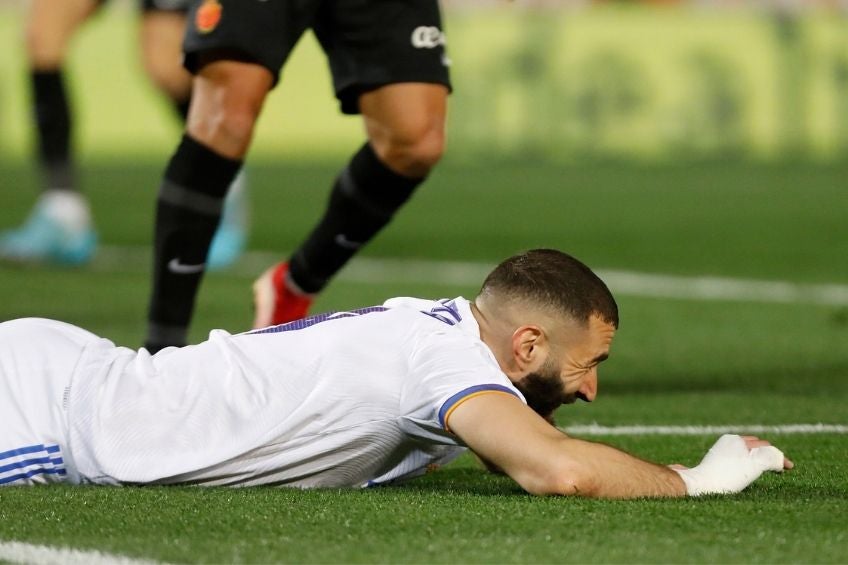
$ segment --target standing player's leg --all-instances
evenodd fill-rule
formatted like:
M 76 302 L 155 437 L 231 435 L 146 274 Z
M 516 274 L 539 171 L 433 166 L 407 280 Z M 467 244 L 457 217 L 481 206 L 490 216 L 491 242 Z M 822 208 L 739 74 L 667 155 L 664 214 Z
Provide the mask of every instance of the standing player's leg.
M 305 1 L 243 2 L 236 0 L 194 0 L 191 5 L 183 48 L 185 67 L 195 74 L 186 132 L 176 152 L 168 164 L 158 197 L 155 234 L 153 287 L 148 317 L 148 330 L 145 345 L 152 353 L 166 346 L 186 344 L 187 332 L 213 232 L 219 221 L 224 195 L 241 166 L 251 141 L 255 124 L 267 94 L 277 82 L 279 73 L 289 54 L 322 4 L 320 0 Z
M 154 84 L 171 102 L 180 120 L 185 123 L 188 113 L 192 85 L 192 76 L 183 66 L 182 44 L 187 22 L 188 0 L 180 2 L 153 0 L 142 0 L 141 48 L 144 67 L 147 75 Z M 239 172 L 227 194 L 221 222 L 211 244 L 206 263 L 208 269 L 224 268 L 232 264 L 242 253 L 246 245 L 249 220 L 247 197 L 247 185 L 244 173 Z
M 383 228 L 428 174 L 443 153 L 446 101 L 450 86 L 444 34 L 441 30 L 441 17 L 437 0 L 406 0 L 402 1 L 347 0 L 326 4 L 314 23 L 314 30 L 330 61 L 337 96 L 345 113 L 363 113 L 369 141 L 353 157 L 334 184 L 325 213 L 316 227 L 288 261 L 270 268 L 254 284 L 255 326 L 259 327 L 304 317 L 312 299 L 356 252 Z
M 185 344 L 196 295 L 204 270 L 210 243 L 220 220 L 225 194 L 241 166 L 251 140 L 255 123 L 267 94 L 274 84 L 274 75 L 266 68 L 258 64 L 231 60 L 215 60 L 202 65 L 194 80 L 191 106 L 185 134 L 167 167 L 158 197 L 155 230 L 153 290 L 148 317 L 148 331 L 145 345 L 152 353 L 166 346 Z
M 53 261 L 72 264 L 83 263 L 90 259 L 95 249 L 96 239 L 92 226 L 88 202 L 80 192 L 76 183 L 72 149 L 72 119 L 63 66 L 70 41 L 78 28 L 98 8 L 98 0 L 34 0 L 31 5 L 27 23 L 27 50 L 33 98 L 33 114 L 38 150 L 38 159 L 43 177 L 43 192 L 25 225 L 0 235 L 0 257 L 16 260 Z
M 364 118 L 368 140 L 342 171 L 333 186 L 326 210 L 318 224 L 287 262 L 271 267 L 254 285 L 255 315 L 254 328 L 282 323 L 305 316 L 313 296 L 320 291 L 354 254 L 388 224 L 397 210 L 405 203 L 441 157 L 445 143 L 445 125 L 448 89 L 445 85 L 424 83 L 400 83 L 387 85 L 362 94 L 359 99 L 359 108 Z
M 141 54 L 145 72 L 154 85 L 171 101 L 178 116 L 184 122 L 188 114 L 192 83 L 192 75 L 182 66 L 182 43 L 186 26 L 186 16 L 184 10 L 156 8 L 156 2 L 144 2 L 140 32 Z

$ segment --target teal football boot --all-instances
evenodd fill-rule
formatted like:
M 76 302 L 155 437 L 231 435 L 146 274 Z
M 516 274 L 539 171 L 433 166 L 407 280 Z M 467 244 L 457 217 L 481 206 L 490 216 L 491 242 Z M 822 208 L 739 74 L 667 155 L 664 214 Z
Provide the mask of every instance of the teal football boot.
M 21 227 L 0 233 L 0 259 L 19 262 L 44 262 L 65 265 L 81 265 L 90 261 L 96 252 L 97 236 L 86 220 L 81 227 L 72 227 L 49 212 L 55 203 L 49 202 L 49 198 L 42 197 L 36 205 L 27 220 Z M 86 205 L 85 216 L 89 214 Z
M 249 206 L 247 192 L 247 184 L 243 170 L 238 173 L 231 186 L 224 203 L 224 207 L 220 223 L 211 243 L 207 257 L 206 267 L 210 270 L 220 270 L 229 267 L 241 256 L 246 246 L 249 227 Z

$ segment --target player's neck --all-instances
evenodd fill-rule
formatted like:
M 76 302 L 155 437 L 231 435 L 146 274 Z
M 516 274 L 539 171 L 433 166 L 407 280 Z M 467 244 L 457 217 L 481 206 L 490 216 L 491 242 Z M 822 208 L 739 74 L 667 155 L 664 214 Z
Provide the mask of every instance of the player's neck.
M 471 311 L 480 329 L 480 338 L 492 352 L 502 372 L 513 382 L 522 376 L 516 373 L 509 346 L 509 336 L 504 333 L 502 326 L 489 312 L 485 304 L 478 304 L 479 297 L 470 303 Z

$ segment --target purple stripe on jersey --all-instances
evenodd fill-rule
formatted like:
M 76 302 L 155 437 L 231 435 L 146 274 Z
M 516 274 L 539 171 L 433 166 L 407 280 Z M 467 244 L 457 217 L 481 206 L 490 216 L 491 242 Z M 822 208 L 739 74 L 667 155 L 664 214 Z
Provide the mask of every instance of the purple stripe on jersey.
M 301 330 L 323 322 L 338 319 L 358 316 L 376 312 L 383 312 L 389 309 L 382 306 L 373 306 L 349 311 L 339 312 L 330 312 L 313 316 L 298 320 L 249 332 L 247 334 L 277 333 L 282 332 Z
M 446 400 L 440 409 L 438 415 L 441 426 L 447 430 L 446 421 L 446 417 L 451 409 L 467 397 L 479 392 L 492 391 L 504 392 L 518 397 L 514 391 L 506 386 L 495 384 L 484 384 L 469 387 L 455 394 Z
M 424 314 L 438 320 L 451 326 L 463 320 L 454 299 L 443 299 L 438 302 L 440 302 L 440 306 L 433 307 L 429 312 L 421 311 Z

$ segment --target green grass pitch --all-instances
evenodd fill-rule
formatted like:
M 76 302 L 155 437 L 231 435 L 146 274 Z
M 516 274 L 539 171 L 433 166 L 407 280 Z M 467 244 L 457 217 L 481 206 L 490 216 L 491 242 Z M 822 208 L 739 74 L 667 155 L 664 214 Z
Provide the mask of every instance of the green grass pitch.
M 844 563 L 848 558 L 848 437 L 840 434 L 768 434 L 798 465 L 791 473 L 765 476 L 739 496 L 659 501 L 600 501 L 526 496 L 509 479 L 488 475 L 469 457 L 407 485 L 361 491 L 261 489 L 132 488 L 0 488 L 0 547 L 10 540 L 169 562 L 464 563 L 654 562 L 743 563 Z M 406 258 L 494 262 L 517 251 L 538 246 L 559 246 L 598 268 L 664 274 L 848 285 L 848 234 L 845 163 L 711 163 L 657 166 L 597 162 L 571 166 L 460 160 L 457 146 L 420 192 L 363 255 L 368 258 Z M 622 323 L 610 360 L 601 367 L 599 399 L 593 404 L 564 407 L 557 414 L 558 425 L 779 425 L 805 423 L 848 424 L 848 306 L 841 304 L 680 299 L 626 295 L 619 295 Z M 131 347 L 142 339 L 149 280 L 148 247 L 152 232 L 153 199 L 174 131 L 155 109 L 146 108 L 126 120 L 161 117 L 142 152 L 125 152 L 132 139 L 110 152 L 92 142 L 94 126 L 83 132 L 82 176 L 106 250 L 86 269 L 0 265 L 0 320 L 40 315 L 72 322 Z M 250 248 L 284 253 L 296 246 L 320 213 L 340 159 L 275 159 L 266 152 L 248 163 L 254 214 Z M 191 337 L 200 341 L 210 329 L 246 330 L 251 320 L 249 284 L 260 267 L 246 261 L 227 271 L 206 275 Z M 20 222 L 32 204 L 38 180 L 25 156 L 26 136 L 21 118 L 0 105 L 0 134 L 0 176 L 0 230 Z M 448 283 L 436 272 L 410 285 L 390 280 L 368 283 L 343 275 L 318 299 L 317 310 L 342 309 L 374 304 L 394 295 L 473 296 L 476 285 Z M 654 461 L 696 464 L 716 435 L 596 437 Z M 23 100 L 18 63 L 9 53 L 16 20 L 0 12 L 0 69 L 5 71 L 0 100 Z M 110 89 L 102 60 L 87 64 L 77 57 L 74 70 Z M 98 127 L 111 136 L 121 111 L 110 107 Z M 98 34 L 113 33 L 100 26 L 78 48 L 94 54 Z M 116 49 L 123 58 L 132 39 L 123 23 Z M 97 106 L 88 106 L 83 121 L 98 122 Z M 119 69 L 121 83 L 135 71 Z
M 486 475 L 469 457 L 409 485 L 360 492 L 167 488 L 0 488 L 0 539 L 86 549 L 172 562 L 802 562 L 844 562 L 848 547 L 843 518 L 848 508 L 848 440 L 843 434 L 770 435 L 798 464 L 790 474 L 766 476 L 742 495 L 697 500 L 612 502 L 529 497 L 507 479 Z M 846 283 L 845 245 L 848 229 L 842 222 L 840 168 L 815 165 L 706 165 L 684 168 L 608 165 L 566 169 L 551 166 L 470 168 L 447 163 L 365 255 L 369 257 L 411 257 L 491 262 L 520 249 L 544 244 L 569 249 L 595 267 L 690 275 L 705 274 L 814 283 Z M 848 393 L 848 313 L 845 306 L 666 299 L 622 295 L 622 325 L 610 359 L 601 370 L 600 398 L 592 405 L 566 406 L 557 414 L 558 424 L 771 425 L 798 423 L 845 424 Z M 161 166 L 156 161 L 91 159 L 84 170 L 102 237 L 118 256 L 98 259 L 88 270 L 2 265 L 0 319 L 36 315 L 69 320 L 132 347 L 140 342 L 149 280 L 144 247 L 149 239 L 153 192 Z M 336 163 L 317 164 L 257 162 L 251 168 L 254 214 L 253 249 L 286 251 L 295 245 L 322 206 Z M 250 266 L 242 263 L 230 271 L 207 275 L 192 336 L 200 340 L 211 327 L 244 330 L 250 322 Z M 437 274 L 412 285 L 363 283 L 342 276 L 320 299 L 318 309 L 339 309 L 376 303 L 389 295 L 472 296 L 475 286 L 443 284 Z M 628 436 L 599 438 L 656 461 L 694 464 L 716 436 Z M 13 225 L 28 208 L 36 181 L 27 163 L 0 163 L 1 177 L 17 179 L 15 191 L 4 187 L 0 225 Z

